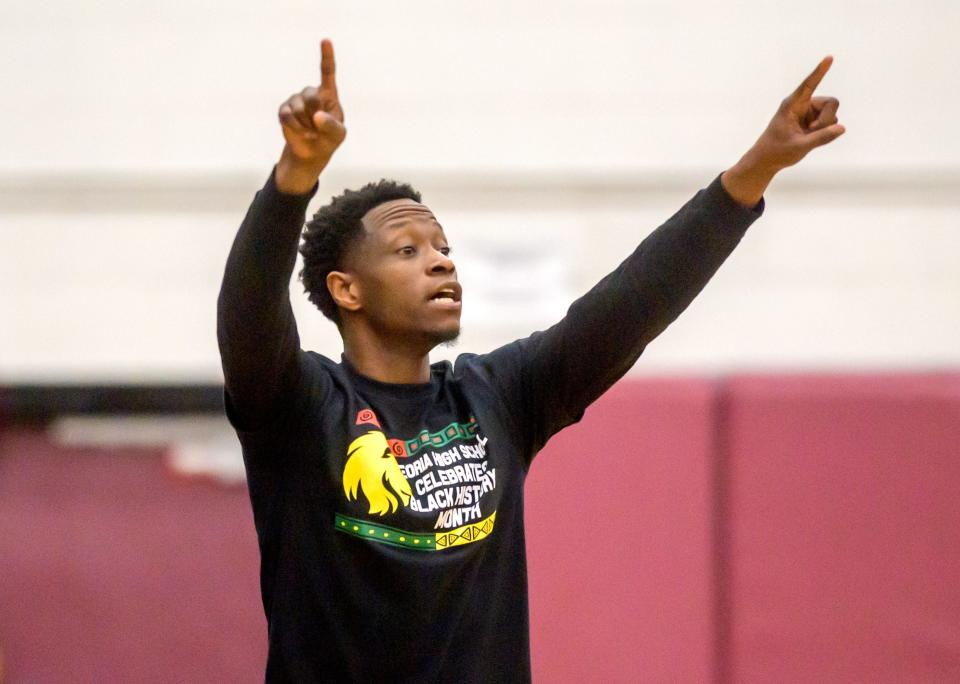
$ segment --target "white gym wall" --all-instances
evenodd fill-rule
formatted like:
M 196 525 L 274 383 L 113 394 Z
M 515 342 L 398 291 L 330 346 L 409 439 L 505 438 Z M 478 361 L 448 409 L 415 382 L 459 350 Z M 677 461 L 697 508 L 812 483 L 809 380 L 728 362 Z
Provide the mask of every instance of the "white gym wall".
M 447 229 L 465 288 L 464 333 L 457 347 L 439 350 L 434 358 L 487 349 L 548 325 L 696 191 L 737 160 L 763 130 L 778 103 L 828 53 L 836 59 L 817 93 L 839 96 L 846 134 L 777 178 L 767 193 L 767 212 L 685 315 L 650 346 L 635 373 L 718 372 L 747 369 L 922 369 L 960 366 L 960 100 L 955 81 L 960 5 L 954 2 L 692 2 L 319 2 L 229 3 L 222 0 L 72 3 L 55 0 L 41 5 L 6 3 L 0 23 L 0 307 L 0 384 L 48 382 L 210 383 L 221 379 L 215 333 L 215 303 L 224 261 L 236 228 L 283 146 L 275 111 L 290 94 L 318 80 L 319 38 L 333 38 L 349 136 L 325 174 L 308 215 L 342 189 L 387 176 L 413 182 Z M 304 345 L 339 359 L 339 337 L 294 284 L 292 291 Z

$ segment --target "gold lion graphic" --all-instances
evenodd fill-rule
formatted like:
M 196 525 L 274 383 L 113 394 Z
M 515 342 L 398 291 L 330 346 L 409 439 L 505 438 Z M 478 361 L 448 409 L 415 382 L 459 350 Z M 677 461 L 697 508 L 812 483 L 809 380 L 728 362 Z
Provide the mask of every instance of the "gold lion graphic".
M 358 485 L 362 490 L 370 504 L 369 513 L 383 515 L 397 511 L 400 498 L 406 506 L 412 495 L 411 489 L 394 456 L 383 433 L 378 431 L 370 431 L 352 441 L 348 449 L 348 458 L 343 473 L 343 484 L 346 497 L 350 501 L 357 499 Z

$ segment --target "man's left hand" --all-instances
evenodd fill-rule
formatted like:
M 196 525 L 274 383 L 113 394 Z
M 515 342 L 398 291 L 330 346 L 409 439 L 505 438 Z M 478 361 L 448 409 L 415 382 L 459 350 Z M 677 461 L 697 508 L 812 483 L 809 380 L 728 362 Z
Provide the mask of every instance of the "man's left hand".
M 721 181 L 726 191 L 739 203 L 751 207 L 758 203 L 774 175 L 784 168 L 794 165 L 806 156 L 812 149 L 830 143 L 845 132 L 845 127 L 838 123 L 836 114 L 839 107 L 839 99 L 830 96 L 813 97 L 813 93 L 832 64 L 833 56 L 826 56 L 806 79 L 783 101 L 762 135 L 738 163 L 722 174 Z
M 783 101 L 767 128 L 755 144 L 752 152 L 757 161 L 777 171 L 795 164 L 805 157 L 812 149 L 830 143 L 845 132 L 844 126 L 838 123 L 837 114 L 839 99 L 830 96 L 813 97 L 813 93 L 832 64 L 833 56 L 826 56 L 809 76 Z

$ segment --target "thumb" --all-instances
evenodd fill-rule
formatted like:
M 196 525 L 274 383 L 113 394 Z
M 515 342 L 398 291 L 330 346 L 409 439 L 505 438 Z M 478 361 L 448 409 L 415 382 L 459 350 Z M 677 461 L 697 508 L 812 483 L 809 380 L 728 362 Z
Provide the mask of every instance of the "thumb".
M 845 132 L 845 127 L 841 124 L 835 124 L 816 131 L 808 135 L 806 139 L 808 150 L 830 143 Z
M 312 118 L 312 122 L 318 134 L 322 139 L 330 141 L 338 145 L 342 142 L 346 135 L 346 130 L 342 123 L 334 116 L 327 112 L 320 110 L 313 114 Z
M 328 130 L 333 130 L 340 124 L 332 115 L 327 112 L 322 110 L 317 110 L 312 117 L 312 121 L 317 131 L 323 132 L 325 128 Z
M 318 134 L 323 137 L 338 141 L 342 141 L 347 136 L 347 130 L 337 118 L 328 112 L 319 110 L 313 113 L 312 123 Z

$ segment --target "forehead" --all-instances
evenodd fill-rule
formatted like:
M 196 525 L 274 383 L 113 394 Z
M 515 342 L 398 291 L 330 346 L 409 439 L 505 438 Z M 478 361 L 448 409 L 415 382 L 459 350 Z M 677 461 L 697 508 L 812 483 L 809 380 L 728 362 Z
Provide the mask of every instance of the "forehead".
M 368 234 L 375 234 L 380 233 L 388 238 L 393 229 L 414 223 L 439 224 L 431 210 L 424 205 L 411 199 L 404 198 L 385 202 L 372 208 L 362 217 L 361 222 Z

